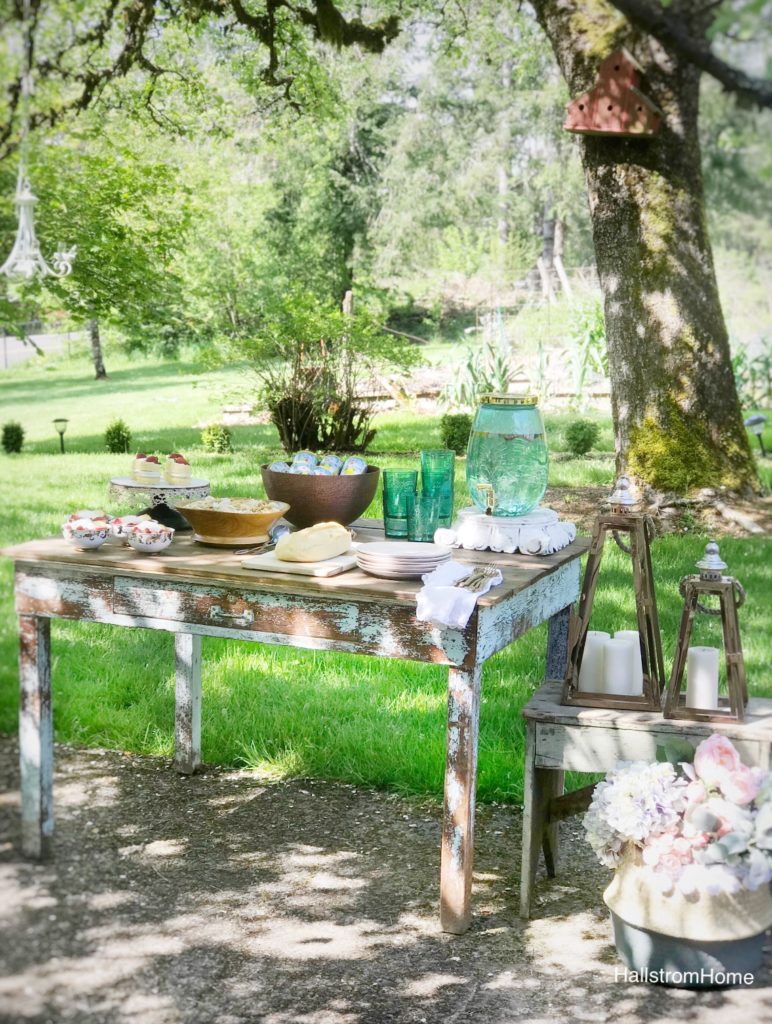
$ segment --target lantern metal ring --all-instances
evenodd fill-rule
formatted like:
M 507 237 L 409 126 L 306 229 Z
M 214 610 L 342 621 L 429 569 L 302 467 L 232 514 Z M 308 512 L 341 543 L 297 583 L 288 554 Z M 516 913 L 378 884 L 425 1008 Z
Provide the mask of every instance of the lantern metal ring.
M 745 601 L 746 593 L 744 588 L 737 578 L 730 577 L 727 579 L 731 580 L 734 593 L 734 600 L 735 608 L 738 609 L 742 607 Z M 712 608 L 705 605 L 701 602 L 697 601 L 695 606 L 697 610 L 703 614 L 711 616 L 721 616 L 721 608 Z M 682 598 L 686 597 L 687 584 L 690 580 L 700 578 L 698 577 L 683 577 L 679 583 L 679 593 Z

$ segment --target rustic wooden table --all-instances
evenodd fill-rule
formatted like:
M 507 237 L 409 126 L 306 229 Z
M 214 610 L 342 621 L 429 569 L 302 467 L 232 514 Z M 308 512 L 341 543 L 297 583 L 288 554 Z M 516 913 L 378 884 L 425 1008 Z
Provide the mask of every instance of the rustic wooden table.
M 744 722 L 717 723 L 664 719 L 661 713 L 560 705 L 562 681 L 547 682 L 536 692 L 523 709 L 526 726 L 525 806 L 524 810 L 520 899 L 520 917 L 530 918 L 532 895 L 540 849 L 544 852 L 547 874 L 555 877 L 559 852 L 558 822 L 582 811 L 588 806 L 594 785 L 563 795 L 564 772 L 605 773 L 622 760 L 656 761 L 658 747 L 674 737 L 685 739 L 695 746 L 712 733 L 721 733 L 732 741 L 747 764 L 772 769 L 772 700 L 753 698 L 749 701 Z
M 76 551 L 60 539 L 37 540 L 4 551 L 15 563 L 15 590 L 20 636 L 22 843 L 26 855 L 37 857 L 47 854 L 53 835 L 53 743 L 50 666 L 50 619 L 63 618 L 169 631 L 176 634 L 176 766 L 182 773 L 192 773 L 200 762 L 201 680 L 201 637 L 205 635 L 443 664 L 449 667 L 447 752 L 441 867 L 441 921 L 443 929 L 460 934 L 468 928 L 471 916 L 474 809 L 481 670 L 485 661 L 534 626 L 549 620 L 547 677 L 561 676 L 565 665 L 568 612 L 579 593 L 580 557 L 588 543 L 579 539 L 558 554 L 543 557 L 458 551 L 457 558 L 472 563 L 497 562 L 505 581 L 482 598 L 464 631 L 439 630 L 414 618 L 419 581 L 380 580 L 356 570 L 328 579 L 257 573 L 243 568 L 233 551 L 203 546 L 179 536 L 165 552 L 149 557 L 110 543 L 94 551 Z M 379 540 L 383 535 L 379 520 L 354 523 L 359 540 Z

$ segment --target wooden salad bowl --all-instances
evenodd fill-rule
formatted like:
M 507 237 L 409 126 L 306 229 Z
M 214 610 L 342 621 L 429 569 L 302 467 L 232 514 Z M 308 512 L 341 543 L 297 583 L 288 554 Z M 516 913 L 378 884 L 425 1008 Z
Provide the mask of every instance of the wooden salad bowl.
M 249 511 L 232 511 L 190 508 L 188 504 L 182 502 L 177 504 L 176 508 L 192 526 L 194 531 L 194 539 L 200 542 L 220 546 L 236 546 L 263 543 L 269 539 L 269 530 L 277 520 L 289 510 L 289 504 L 281 501 L 272 501 L 272 508 L 257 512 Z
M 266 463 L 260 467 L 266 493 L 269 499 L 286 502 L 290 507 L 283 517 L 294 526 L 301 529 L 323 522 L 334 521 L 346 526 L 361 516 L 372 502 L 377 489 L 380 471 L 377 466 L 369 465 L 364 474 L 345 476 L 307 476 L 272 471 Z

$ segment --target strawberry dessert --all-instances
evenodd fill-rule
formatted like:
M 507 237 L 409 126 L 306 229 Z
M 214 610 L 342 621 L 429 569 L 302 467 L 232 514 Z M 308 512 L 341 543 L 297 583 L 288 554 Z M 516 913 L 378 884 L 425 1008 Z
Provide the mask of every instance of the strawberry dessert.
M 164 469 L 164 474 L 168 483 L 187 483 L 191 478 L 191 467 L 187 459 L 181 454 L 177 452 L 173 452 L 167 458 Z

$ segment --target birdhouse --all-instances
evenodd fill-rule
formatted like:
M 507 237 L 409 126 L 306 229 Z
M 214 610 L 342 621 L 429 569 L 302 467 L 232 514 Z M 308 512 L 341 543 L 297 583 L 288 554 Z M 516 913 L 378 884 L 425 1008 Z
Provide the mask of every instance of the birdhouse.
M 577 615 L 572 614 L 569 632 L 569 655 L 562 695 L 562 704 L 630 710 L 659 711 L 665 678 L 650 548 L 654 533 L 651 518 L 642 514 L 626 477 L 621 477 L 609 500 L 610 511 L 599 516 L 596 521 L 584 576 Z M 605 541 L 610 533 L 620 548 L 632 556 L 633 588 L 636 611 L 636 629 L 619 630 L 612 639 L 608 633 L 589 630 L 590 622 Z M 622 539 L 629 536 L 629 543 Z
M 595 86 L 588 92 L 573 100 L 568 106 L 564 129 L 579 134 L 606 136 L 630 136 L 645 137 L 655 135 L 659 130 L 663 112 L 639 90 L 642 69 L 626 49 L 621 49 L 605 59 L 601 65 Z
M 685 577 L 681 580 L 679 589 L 684 601 L 676 652 L 663 710 L 664 718 L 718 722 L 743 721 L 748 694 L 737 612 L 744 602 L 745 592 L 738 580 L 722 574 L 727 564 L 721 559 L 718 545 L 712 541 L 707 544 L 703 558 L 696 564 L 700 574 Z M 719 696 L 719 648 L 690 646 L 693 622 L 697 612 L 721 617 L 726 671 L 727 698 Z M 711 596 L 718 598 L 719 608 L 706 606 L 701 599 Z M 681 693 L 685 674 L 686 694 Z

